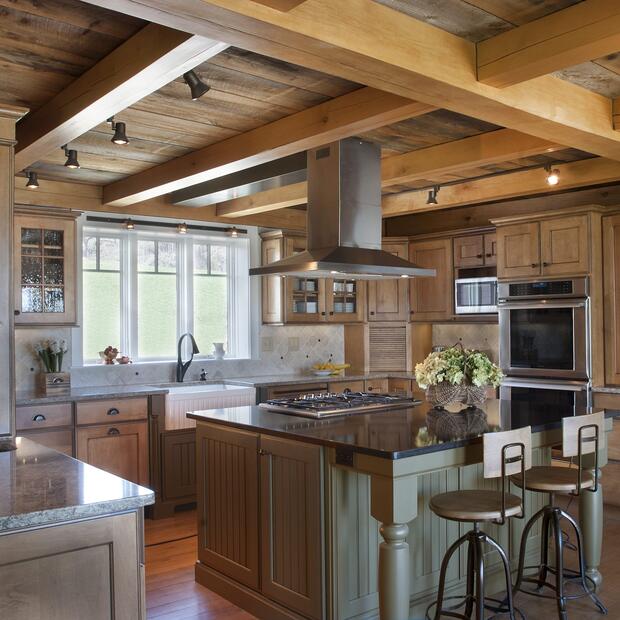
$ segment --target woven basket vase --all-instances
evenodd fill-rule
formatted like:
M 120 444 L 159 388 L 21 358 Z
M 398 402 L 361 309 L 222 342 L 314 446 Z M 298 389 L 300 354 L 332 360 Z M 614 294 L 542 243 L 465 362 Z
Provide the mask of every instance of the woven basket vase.
M 441 408 L 454 403 L 460 403 L 472 406 L 478 406 L 483 404 L 486 400 L 486 388 L 480 387 L 470 384 L 453 385 L 448 383 L 440 383 L 440 384 L 428 387 L 426 391 L 427 400 L 435 407 Z

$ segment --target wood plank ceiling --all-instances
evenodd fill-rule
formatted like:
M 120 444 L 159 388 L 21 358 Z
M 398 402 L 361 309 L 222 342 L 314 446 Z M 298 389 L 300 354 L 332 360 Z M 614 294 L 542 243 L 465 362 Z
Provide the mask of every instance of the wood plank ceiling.
M 126 122 L 130 143 L 124 147 L 111 144 L 111 128 L 104 122 L 71 143 L 79 152 L 80 171 L 64 168 L 64 155 L 60 148 L 32 166 L 42 178 L 105 185 L 175 158 L 358 89 L 362 85 L 237 48 L 231 47 L 195 69 L 211 88 L 207 95 L 193 103 L 181 77 L 116 115 L 116 120 Z M 36 110 L 146 24 L 141 20 L 73 0 L 0 0 L 0 99 Z M 575 4 L 578 0 L 375 0 L 380 3 L 476 42 Z M 436 111 L 360 135 L 382 146 L 383 157 L 408 152 L 500 129 L 495 125 L 446 110 Z M 558 162 L 574 161 L 591 157 L 590 153 L 568 148 L 556 152 L 467 169 L 384 189 L 388 193 L 399 192 Z M 562 71 L 562 77 L 608 96 L 620 96 L 620 56 L 614 55 Z

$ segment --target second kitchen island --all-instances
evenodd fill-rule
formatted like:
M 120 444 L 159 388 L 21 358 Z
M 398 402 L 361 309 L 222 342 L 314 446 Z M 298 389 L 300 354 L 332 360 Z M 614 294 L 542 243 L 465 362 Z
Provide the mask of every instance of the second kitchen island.
M 470 488 L 493 488 L 497 481 L 482 479 L 482 433 L 532 425 L 532 465 L 551 463 L 551 446 L 561 442 L 561 418 L 586 412 L 547 407 L 539 411 L 533 403 L 489 400 L 483 408 L 456 415 L 438 413 L 427 403 L 412 407 L 317 420 L 267 411 L 253 406 L 189 413 L 197 422 L 199 545 L 195 580 L 259 617 L 272 620 L 286 619 L 339 620 L 379 618 L 383 620 L 419 619 L 436 594 L 441 560 L 448 546 L 468 527 L 437 518 L 429 509 L 430 498 L 441 492 Z M 600 585 L 599 567 L 602 541 L 602 484 L 598 492 L 581 494 L 580 509 L 588 574 Z M 513 519 L 504 526 L 486 525 L 485 530 L 502 544 L 514 565 L 524 521 Z M 447 595 L 457 593 L 464 585 L 464 558 L 452 562 Z M 498 558 L 490 557 L 487 592 L 501 589 Z M 526 518 L 542 507 L 544 498 L 541 494 L 527 494 Z M 528 546 L 529 564 L 536 564 L 539 553 L 539 535 L 533 535 Z M 606 464 L 606 442 L 602 442 L 599 466 Z M 613 420 L 607 419 L 608 432 Z

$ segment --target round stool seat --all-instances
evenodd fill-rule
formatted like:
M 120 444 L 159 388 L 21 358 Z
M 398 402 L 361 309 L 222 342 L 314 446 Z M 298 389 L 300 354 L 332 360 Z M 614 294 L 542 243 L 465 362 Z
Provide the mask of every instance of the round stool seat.
M 430 509 L 438 516 L 451 520 L 470 522 L 489 521 L 502 519 L 502 495 L 500 491 L 486 490 L 463 490 L 440 494 L 431 498 L 429 505 Z M 511 493 L 505 493 L 505 517 L 520 516 L 522 508 L 521 498 Z
M 525 486 L 527 490 L 542 492 L 548 492 L 567 493 L 577 491 L 579 479 L 579 474 L 578 469 L 565 467 L 547 466 L 536 466 L 527 471 L 525 479 Z M 583 471 L 581 478 L 581 488 L 586 489 L 591 488 L 594 484 L 594 476 L 589 472 Z M 510 479 L 515 485 L 520 486 L 521 480 L 520 476 L 514 476 Z

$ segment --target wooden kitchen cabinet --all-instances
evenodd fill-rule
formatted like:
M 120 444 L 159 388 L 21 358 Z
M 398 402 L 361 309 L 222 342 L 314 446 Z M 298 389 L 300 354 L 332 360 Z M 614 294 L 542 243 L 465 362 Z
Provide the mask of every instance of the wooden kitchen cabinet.
M 143 486 L 149 486 L 148 445 L 148 429 L 146 420 L 139 422 L 124 422 L 78 427 L 76 431 L 76 457 L 80 460 Z
M 321 447 L 263 435 L 260 438 L 260 468 L 261 560 L 261 590 L 265 596 L 310 618 L 320 619 L 322 607 L 322 574 L 321 529 L 322 513 L 321 490 Z
M 404 396 L 411 396 L 413 389 L 412 384 L 412 380 L 408 379 L 392 378 L 388 378 L 388 392 L 391 394 L 396 394 Z
M 343 379 L 342 380 L 330 381 L 328 385 L 328 392 L 342 393 L 347 389 L 352 392 L 363 392 L 365 389 L 365 382 L 362 380 L 356 380 L 350 381 Z
M 494 232 L 484 234 L 484 244 L 485 266 L 497 266 L 497 234 Z
M 408 320 L 409 292 L 409 280 L 404 278 L 368 281 L 368 321 L 404 321 Z M 408 261 L 408 241 L 387 242 L 383 244 L 382 249 Z
M 620 214 L 603 218 L 603 262 L 605 266 L 604 273 L 604 341 L 605 363 L 605 384 L 620 385 Z
M 76 218 L 78 214 L 69 211 L 55 212 L 39 208 L 17 208 L 14 214 L 14 269 L 15 325 L 74 325 L 76 321 Z
M 64 453 L 70 456 L 74 456 L 73 437 L 73 412 L 71 403 L 56 403 L 52 404 L 16 406 L 16 429 L 18 434 L 47 447 Z
M 481 234 L 455 237 L 453 241 L 454 245 L 453 249 L 454 253 L 454 267 L 459 268 L 466 268 L 490 266 L 496 265 L 497 257 L 497 240 L 496 233 Z
M 412 241 L 409 246 L 409 260 L 421 267 L 435 269 L 436 277 L 413 278 L 409 283 L 410 297 L 410 321 L 430 322 L 449 319 L 453 314 L 453 272 L 452 239 L 433 239 L 422 241 Z
M 498 258 L 497 271 L 499 279 L 545 276 L 574 276 L 587 274 L 590 270 L 590 237 L 589 216 L 585 214 L 570 216 L 549 218 L 538 221 L 525 222 L 498 226 L 497 233 Z
M 365 381 L 365 392 L 384 393 L 388 392 L 388 378 L 383 378 L 381 379 L 370 379 Z
M 196 430 L 199 526 L 198 563 L 195 576 L 199 583 L 217 590 L 225 581 L 228 594 L 238 593 L 259 617 L 287 617 L 278 610 L 287 608 L 314 620 L 321 618 L 323 599 L 322 517 L 322 447 L 206 423 L 199 423 Z M 247 587 L 255 591 L 248 599 Z

